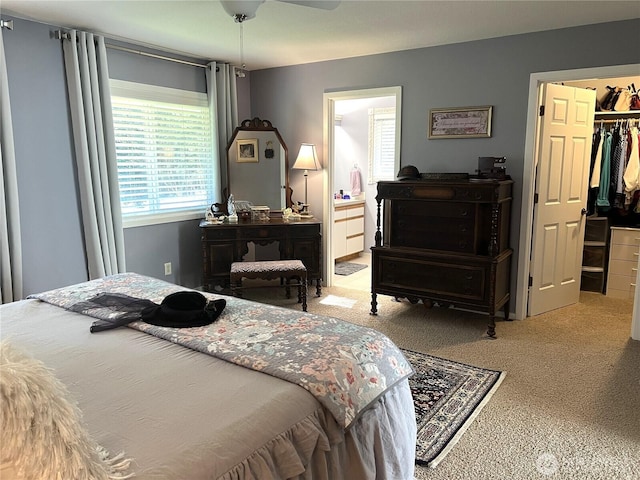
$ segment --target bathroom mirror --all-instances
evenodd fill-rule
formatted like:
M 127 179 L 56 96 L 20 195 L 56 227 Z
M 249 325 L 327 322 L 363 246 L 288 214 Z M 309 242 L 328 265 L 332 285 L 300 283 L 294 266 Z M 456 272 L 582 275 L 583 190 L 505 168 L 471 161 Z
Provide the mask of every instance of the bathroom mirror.
M 235 201 L 248 201 L 257 206 L 268 206 L 272 211 L 281 210 L 291 205 L 288 171 L 288 149 L 277 129 L 267 120 L 256 118 L 244 120 L 235 130 L 227 146 L 227 189 L 226 196 L 233 195 Z

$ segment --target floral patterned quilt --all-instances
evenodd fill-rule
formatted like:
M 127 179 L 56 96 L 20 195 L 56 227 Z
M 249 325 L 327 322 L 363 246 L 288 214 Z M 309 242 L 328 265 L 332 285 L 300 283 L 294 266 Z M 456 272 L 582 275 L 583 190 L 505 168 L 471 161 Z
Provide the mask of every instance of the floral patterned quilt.
M 224 297 L 227 301 L 226 307 L 216 322 L 203 327 L 185 328 L 158 327 L 137 320 L 127 326 L 190 348 L 297 384 L 309 391 L 331 412 L 339 424 L 347 428 L 369 404 L 376 400 L 390 388 L 413 373 L 413 368 L 396 345 L 380 332 L 336 319 L 258 303 L 232 297 Z M 100 293 L 117 293 L 139 298 L 145 298 L 159 304 L 166 295 L 186 288 L 133 273 L 123 273 L 29 296 L 67 309 Z M 112 318 L 119 314 L 108 308 L 99 308 L 84 313 L 97 318 Z M 203 293 L 210 299 L 221 298 L 217 294 Z M 108 331 L 98 334 L 109 335 Z

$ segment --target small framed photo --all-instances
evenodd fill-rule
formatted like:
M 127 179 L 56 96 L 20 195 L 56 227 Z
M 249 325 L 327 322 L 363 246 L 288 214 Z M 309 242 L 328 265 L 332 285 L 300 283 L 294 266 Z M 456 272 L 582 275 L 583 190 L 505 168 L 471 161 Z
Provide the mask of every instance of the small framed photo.
M 491 137 L 492 106 L 480 106 L 476 107 L 440 108 L 430 109 L 429 118 L 428 139 L 473 138 L 482 138 Z
M 237 162 L 242 163 L 251 163 L 249 162 L 257 163 L 259 160 L 258 139 L 236 139 L 237 145 Z

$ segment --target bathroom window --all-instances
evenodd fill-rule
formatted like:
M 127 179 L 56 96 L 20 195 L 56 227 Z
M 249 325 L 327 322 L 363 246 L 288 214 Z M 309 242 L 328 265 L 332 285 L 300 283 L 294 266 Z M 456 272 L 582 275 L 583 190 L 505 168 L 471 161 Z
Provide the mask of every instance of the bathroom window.
M 368 155 L 369 159 L 368 178 L 368 184 L 374 184 L 380 181 L 395 179 L 395 156 L 396 118 L 395 107 L 389 107 L 385 108 L 373 108 L 369 110 L 369 142 Z

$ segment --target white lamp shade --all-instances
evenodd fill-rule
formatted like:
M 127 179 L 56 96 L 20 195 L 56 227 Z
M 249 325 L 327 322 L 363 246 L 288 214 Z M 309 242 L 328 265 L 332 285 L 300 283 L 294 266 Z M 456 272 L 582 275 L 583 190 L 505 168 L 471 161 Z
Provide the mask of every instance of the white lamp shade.
M 302 143 L 297 157 L 292 168 L 294 169 L 311 170 L 318 170 L 320 167 L 317 156 L 316 148 L 314 144 Z

